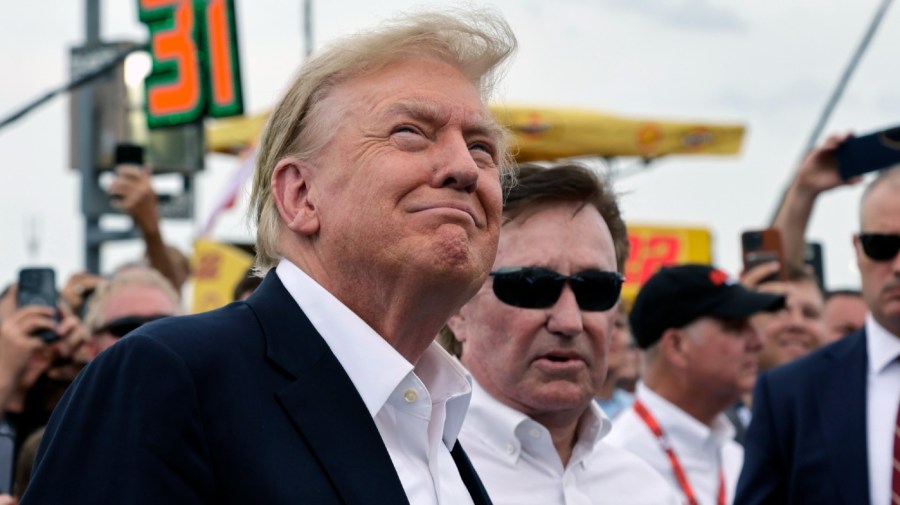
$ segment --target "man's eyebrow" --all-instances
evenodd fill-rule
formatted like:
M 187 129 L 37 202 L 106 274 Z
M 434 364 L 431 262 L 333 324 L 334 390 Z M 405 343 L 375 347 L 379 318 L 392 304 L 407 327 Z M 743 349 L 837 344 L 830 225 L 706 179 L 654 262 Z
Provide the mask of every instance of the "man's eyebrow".
M 410 99 L 394 103 L 385 110 L 385 116 L 406 115 L 418 120 L 435 124 L 444 124 L 449 121 L 450 113 L 430 101 Z M 496 139 L 502 139 L 505 130 L 496 122 L 491 114 L 489 112 L 464 119 L 463 132 L 468 135 L 484 135 Z

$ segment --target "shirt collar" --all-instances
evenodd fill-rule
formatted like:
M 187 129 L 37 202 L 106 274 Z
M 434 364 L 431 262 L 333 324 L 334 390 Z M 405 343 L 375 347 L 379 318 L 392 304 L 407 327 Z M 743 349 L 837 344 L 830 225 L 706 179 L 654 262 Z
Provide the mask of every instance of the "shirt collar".
M 466 430 L 482 439 L 489 445 L 493 446 L 511 462 L 515 462 L 519 457 L 523 448 L 531 444 L 533 430 L 537 429 L 549 438 L 549 432 L 541 425 L 525 414 L 499 401 L 482 388 L 477 382 L 473 380 L 472 389 L 472 401 L 466 420 Z M 591 401 L 578 425 L 578 436 L 571 464 L 575 462 L 575 453 L 589 454 L 600 440 L 610 432 L 612 423 L 595 402 Z
M 660 425 L 667 436 L 681 438 L 697 443 L 703 443 L 711 437 L 715 442 L 717 446 L 721 446 L 734 438 L 735 429 L 724 414 L 719 414 L 715 419 L 711 427 L 704 424 L 655 392 L 640 381 L 637 385 L 636 396 L 648 408 Z
M 882 372 L 887 366 L 900 357 L 900 336 L 896 336 L 892 334 L 875 320 L 870 312 L 866 317 L 865 327 L 867 342 L 867 351 L 869 362 L 869 369 L 871 374 L 876 375 Z
M 360 395 L 373 419 L 406 377 L 412 373 L 417 375 L 435 403 L 446 401 L 446 415 L 443 428 L 443 439 L 448 448 L 454 445 L 467 411 L 471 392 L 470 378 L 467 371 L 437 343 L 433 342 L 425 351 L 415 367 L 410 363 L 360 317 L 298 267 L 286 259 L 282 259 L 276 268 L 276 273 L 288 291 L 334 354 Z

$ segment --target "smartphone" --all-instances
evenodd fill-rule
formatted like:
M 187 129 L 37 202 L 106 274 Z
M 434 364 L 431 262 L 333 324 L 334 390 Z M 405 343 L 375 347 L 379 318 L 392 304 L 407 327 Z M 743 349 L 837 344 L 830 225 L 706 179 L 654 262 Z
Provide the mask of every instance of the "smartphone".
M 844 180 L 873 171 L 884 169 L 900 162 L 900 126 L 849 139 L 839 146 L 836 152 L 840 175 Z
M 128 143 L 120 143 L 116 145 L 115 150 L 114 164 L 117 165 L 123 164 L 144 165 L 144 148 L 139 145 Z
M 128 143 L 120 143 L 115 146 L 114 164 L 117 168 L 120 165 L 135 165 L 140 167 L 144 167 L 144 148 L 140 145 Z M 124 196 L 115 194 L 109 196 L 113 200 L 121 200 Z
M 53 268 L 39 267 L 29 267 L 20 270 L 18 280 L 17 305 L 21 307 L 37 305 L 50 307 L 54 309 L 54 321 L 58 322 L 57 305 L 58 294 L 56 289 L 55 274 Z M 58 340 L 59 336 L 52 330 L 42 330 L 33 335 L 49 343 Z
M 745 231 L 741 236 L 742 252 L 744 271 L 749 270 L 761 264 L 773 261 L 779 261 L 780 269 L 772 275 L 762 280 L 761 282 L 776 280 L 787 280 L 787 274 L 784 263 L 783 245 L 780 230 L 772 228 L 761 230 L 755 230 Z

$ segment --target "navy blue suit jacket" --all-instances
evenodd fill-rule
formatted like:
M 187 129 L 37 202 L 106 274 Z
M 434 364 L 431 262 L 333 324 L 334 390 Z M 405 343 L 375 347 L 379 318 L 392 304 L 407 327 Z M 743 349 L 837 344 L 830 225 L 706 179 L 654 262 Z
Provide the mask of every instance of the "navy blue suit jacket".
M 868 366 L 865 332 L 861 330 L 794 362 L 775 369 L 758 377 L 753 398 L 753 416 L 745 441 L 745 460 L 737 491 L 735 505 L 780 504 L 861 505 L 870 503 L 869 489 L 866 424 L 866 379 Z
M 56 409 L 49 424 L 35 466 L 33 478 L 22 505 L 45 504 L 270 504 L 401 504 L 409 501 L 370 413 L 339 362 L 272 271 L 247 303 L 239 302 L 209 313 L 163 320 L 144 326 L 106 351 L 83 371 Z M 458 443 L 451 453 L 476 505 L 491 503 Z

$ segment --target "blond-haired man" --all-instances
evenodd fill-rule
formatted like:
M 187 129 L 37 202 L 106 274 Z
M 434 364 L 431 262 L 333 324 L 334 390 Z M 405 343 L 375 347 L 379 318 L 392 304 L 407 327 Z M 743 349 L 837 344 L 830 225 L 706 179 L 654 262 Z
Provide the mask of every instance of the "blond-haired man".
M 443 324 L 483 283 L 495 255 L 501 218 L 502 178 L 508 170 L 503 132 L 484 105 L 494 69 L 515 49 L 515 39 L 505 21 L 490 13 L 474 12 L 463 15 L 419 14 L 338 42 L 306 64 L 273 112 L 261 139 L 252 199 L 253 213 L 258 225 L 257 266 L 267 277 L 251 297 L 218 311 L 187 318 L 171 318 L 146 325 L 99 357 L 70 392 L 51 422 L 25 503 L 239 504 L 481 504 L 490 502 L 456 440 L 471 390 L 463 369 L 432 340 Z

